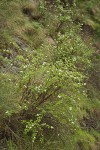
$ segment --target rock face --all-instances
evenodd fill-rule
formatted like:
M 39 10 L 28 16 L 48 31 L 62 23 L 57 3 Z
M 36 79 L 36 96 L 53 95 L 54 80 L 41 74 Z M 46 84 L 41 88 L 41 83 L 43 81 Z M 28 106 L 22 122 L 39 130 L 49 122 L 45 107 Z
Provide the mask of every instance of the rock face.
M 18 37 L 14 37 L 14 39 L 19 46 L 20 46 L 22 50 L 26 50 L 28 47 L 26 43 L 24 42 L 19 38 Z
M 46 39 L 49 45 L 55 45 L 55 41 L 50 37 L 49 37 Z

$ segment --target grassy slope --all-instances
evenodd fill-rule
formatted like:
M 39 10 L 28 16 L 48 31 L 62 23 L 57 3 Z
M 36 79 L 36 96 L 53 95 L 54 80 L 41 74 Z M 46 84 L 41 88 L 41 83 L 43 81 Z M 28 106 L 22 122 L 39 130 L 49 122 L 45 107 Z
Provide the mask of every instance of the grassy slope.
M 99 8 L 98 1 L 96 2 L 92 1 L 90 6 L 90 1 L 88 2 L 79 1 L 78 5 L 79 9 L 79 13 L 83 13 L 82 17 L 78 14 L 79 19 L 93 31 L 94 35 L 91 35 L 89 31 L 85 30 L 87 34 L 82 33 L 83 40 L 86 40 L 87 44 L 85 46 L 83 41 L 81 40 L 79 34 L 82 34 L 77 30 L 80 30 L 78 25 L 73 24 L 74 19 L 76 19 L 76 15 L 72 13 L 75 9 L 65 12 L 67 15 L 65 18 L 59 15 L 64 12 L 62 10 L 57 8 L 49 3 L 45 6 L 43 1 L 41 1 L 40 7 L 36 1 L 31 2 L 23 0 L 9 1 L 4 0 L 0 2 L 0 41 L 0 64 L 1 68 L 0 77 L 1 81 L 0 86 L 1 91 L 0 96 L 1 101 L 0 106 L 1 112 L 0 117 L 1 121 L 0 125 L 1 133 L 0 137 L 2 142 L 1 146 L 2 150 L 7 144 L 10 150 L 24 149 L 28 150 L 39 149 L 51 149 L 49 150 L 58 149 L 66 149 L 70 150 L 78 149 L 95 150 L 99 149 L 99 136 L 98 132 L 99 128 L 99 89 L 100 87 L 98 82 L 99 78 L 99 69 L 98 48 L 94 51 L 92 50 L 90 42 L 96 47 L 98 46 L 99 28 Z M 54 131 L 46 129 L 43 131 L 46 138 L 42 144 L 38 138 L 34 144 L 31 143 L 30 134 L 28 137 L 23 134 L 23 128 L 26 127 L 22 125 L 21 120 L 36 119 L 35 115 L 43 109 L 47 112 L 44 116 L 43 121 L 54 127 Z M 43 97 L 45 92 L 46 97 L 51 96 L 53 91 L 54 92 L 53 96 L 47 101 L 57 100 L 58 103 L 49 103 L 42 105 L 41 97 Z M 84 87 L 78 86 L 77 81 L 77 77 L 83 84 L 83 74 L 90 78 L 84 82 L 86 82 L 85 88 L 87 97 L 83 92 Z M 79 120 L 75 122 L 75 127 L 73 124 L 73 120 L 70 122 L 72 115 Z M 34 104 L 32 97 L 37 100 L 37 97 L 40 97 L 39 102 Z M 31 104 L 34 107 L 39 106 L 40 111 L 30 107 Z M 40 93 L 35 89 L 41 85 L 44 88 L 40 88 Z M 57 91 L 56 86 L 61 87 L 61 91 Z M 89 67 L 90 62 L 89 61 L 91 56 L 92 67 Z M 67 79 L 66 78 L 65 71 L 69 72 Z M 41 138 L 41 128 L 38 128 L 39 132 Z M 62 72 L 62 74 L 59 78 L 58 74 Z M 68 111 L 73 109 L 72 114 Z M 45 72 L 50 71 L 50 75 Z M 37 125 L 42 123 L 37 121 Z M 67 90 L 68 95 L 64 94 Z M 76 106 L 74 103 L 73 98 L 76 102 Z M 88 51 L 84 53 L 84 49 Z M 81 92 L 77 92 L 79 88 Z M 30 132 L 35 133 L 31 129 Z M 64 102 L 67 98 L 67 103 Z M 93 15 L 90 14 L 92 10 Z M 62 105 L 62 99 L 64 99 L 63 103 Z M 50 78 L 49 82 L 46 81 Z M 58 99 L 62 96 L 61 100 Z M 90 45 L 88 49 L 87 45 Z M 66 66 L 63 62 L 66 62 Z M 31 82 L 29 81 L 31 76 Z M 64 115 L 64 113 L 69 115 Z M 47 90 L 47 93 L 44 91 Z

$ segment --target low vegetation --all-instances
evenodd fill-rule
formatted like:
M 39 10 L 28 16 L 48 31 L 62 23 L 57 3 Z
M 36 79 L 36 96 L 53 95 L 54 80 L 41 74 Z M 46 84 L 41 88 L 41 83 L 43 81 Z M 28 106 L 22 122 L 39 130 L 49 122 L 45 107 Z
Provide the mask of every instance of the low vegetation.
M 100 46 L 99 42 L 100 32 L 100 12 L 99 8 L 100 4 L 99 0 L 94 1 L 94 0 L 88 1 L 78 0 L 75 2 L 71 0 L 55 0 L 43 0 L 39 1 L 33 0 L 1 0 L 0 3 L 0 149 L 5 150 L 5 149 L 12 150 L 88 150 L 99 150 L 100 144 L 100 137 L 99 133 L 100 127 L 100 104 L 99 100 L 100 96 L 99 92 L 100 88 L 100 63 L 99 54 Z

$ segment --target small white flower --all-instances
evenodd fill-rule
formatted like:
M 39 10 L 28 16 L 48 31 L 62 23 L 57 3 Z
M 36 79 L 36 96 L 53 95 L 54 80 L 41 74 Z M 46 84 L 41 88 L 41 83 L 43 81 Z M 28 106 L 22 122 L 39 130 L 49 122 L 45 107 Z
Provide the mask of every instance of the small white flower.
M 10 112 L 8 111 L 4 112 L 7 114 Z
M 47 63 L 45 62 L 44 61 L 42 65 L 45 65 Z
M 72 109 L 72 107 L 69 107 L 70 112 Z
M 51 129 L 54 129 L 53 125 L 52 127 L 51 125 Z
M 61 98 L 60 94 L 59 96 L 58 94 L 58 98 Z
M 20 71 L 20 73 L 23 73 L 23 71 Z
M 24 85 L 25 88 L 28 88 L 26 87 L 28 86 Z
M 76 102 L 73 98 L 73 102 L 76 103 Z
M 23 68 L 27 68 L 27 65 L 23 67 Z

